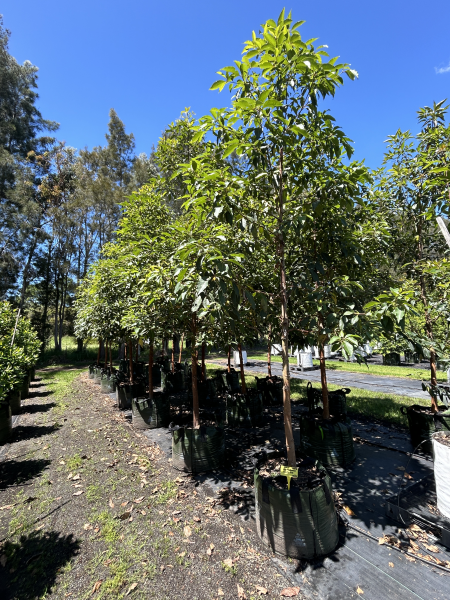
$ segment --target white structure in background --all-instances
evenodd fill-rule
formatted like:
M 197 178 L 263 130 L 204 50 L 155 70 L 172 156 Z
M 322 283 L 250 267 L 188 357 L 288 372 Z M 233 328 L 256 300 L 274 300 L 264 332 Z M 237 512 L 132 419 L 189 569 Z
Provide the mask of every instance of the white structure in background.
M 313 367 L 313 363 L 312 352 L 308 350 L 307 351 L 301 350 L 303 351 L 297 351 L 297 366 L 302 368 L 305 369 L 312 369 Z
M 450 367 L 447 371 L 447 382 L 450 383 Z
M 325 359 L 327 359 L 331 357 L 331 348 L 329 345 L 325 345 L 324 348 L 324 355 Z M 319 349 L 318 347 L 314 347 L 314 357 L 315 359 L 319 359 L 320 358 Z
M 280 355 L 282 352 L 282 345 L 280 344 L 273 344 L 271 347 L 271 355 Z
M 372 356 L 373 352 L 372 346 L 371 346 L 369 342 L 366 342 L 363 347 L 364 351 L 365 351 L 367 356 Z
M 235 367 L 236 367 L 240 366 L 239 353 L 238 351 L 234 351 L 234 363 Z M 243 365 L 246 365 L 247 363 L 247 353 L 246 351 L 242 351 L 242 355 Z

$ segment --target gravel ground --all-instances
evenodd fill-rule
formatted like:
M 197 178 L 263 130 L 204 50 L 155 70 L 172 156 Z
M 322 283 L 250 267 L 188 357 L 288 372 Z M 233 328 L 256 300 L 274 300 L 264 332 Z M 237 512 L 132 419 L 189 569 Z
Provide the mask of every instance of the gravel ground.
M 188 600 L 279 598 L 283 589 L 293 587 L 284 567 L 260 541 L 253 521 L 244 521 L 220 504 L 220 494 L 174 470 L 157 445 L 135 431 L 106 394 L 83 373 L 75 378 L 63 394 L 56 393 L 57 383 L 37 381 L 32 384 L 30 398 L 23 402 L 22 413 L 15 427 L 12 442 L 0 452 L 0 596 L 2 600 L 55 599 L 85 600 L 90 599 L 146 598 Z M 292 597 L 303 598 L 297 587 L 297 595 Z

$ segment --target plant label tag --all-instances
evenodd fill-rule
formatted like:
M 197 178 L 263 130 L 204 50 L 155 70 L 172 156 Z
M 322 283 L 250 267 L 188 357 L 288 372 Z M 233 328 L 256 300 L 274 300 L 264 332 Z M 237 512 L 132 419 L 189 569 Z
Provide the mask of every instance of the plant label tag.
M 280 473 L 282 476 L 286 476 L 288 481 L 288 491 L 290 488 L 290 482 L 292 477 L 298 477 L 298 468 L 289 467 L 281 466 L 280 469 Z

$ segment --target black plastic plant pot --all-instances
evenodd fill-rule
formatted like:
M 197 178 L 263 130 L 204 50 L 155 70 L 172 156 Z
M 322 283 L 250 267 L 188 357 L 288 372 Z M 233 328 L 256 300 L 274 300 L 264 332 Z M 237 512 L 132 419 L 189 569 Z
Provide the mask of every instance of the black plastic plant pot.
M 323 467 L 316 463 L 319 475 L 309 488 L 304 489 L 297 486 L 295 477 L 291 479 L 290 489 L 282 489 L 277 480 L 287 481 L 285 477 L 263 477 L 255 469 L 255 513 L 257 530 L 260 537 L 275 553 L 297 559 L 314 559 L 328 554 L 334 551 L 339 541 L 338 520 L 332 494 L 331 479 Z
M 263 406 L 262 393 L 257 390 L 250 390 L 245 394 L 231 394 L 227 396 L 226 418 L 227 424 L 231 427 L 243 427 L 250 428 L 260 425 L 263 415 Z
M 270 377 L 268 376 L 264 378 L 265 379 L 256 377 L 256 381 L 257 389 L 263 393 L 263 397 L 265 405 L 270 406 L 283 404 L 283 379 L 277 376 Z
M 225 389 L 232 394 L 241 392 L 241 384 L 239 374 L 237 371 L 233 371 L 229 372 L 222 372 L 222 379 Z
M 119 370 L 125 374 L 128 374 L 129 361 L 126 359 L 120 359 L 119 362 Z
M 223 428 L 212 426 L 202 426 L 198 429 L 187 428 L 183 427 L 172 431 L 172 463 L 175 468 L 179 470 L 191 473 L 199 473 L 214 470 L 219 468 L 223 465 L 225 453 L 225 437 Z
M 12 419 L 11 408 L 7 402 L 0 402 L 0 446 L 8 442 L 11 436 L 12 432 Z
M 116 385 L 116 398 L 119 409 L 129 409 L 131 406 L 132 398 L 138 396 L 138 394 L 133 394 L 133 387 L 129 384 L 125 384 L 121 383 L 121 384 Z
M 12 415 L 16 415 L 20 414 L 21 404 L 21 393 L 20 389 L 14 389 L 9 392 L 6 398 L 9 403 L 11 409 L 11 413 Z
M 338 419 L 324 420 L 320 418 L 312 416 L 300 416 L 300 448 L 303 453 L 308 456 L 317 459 L 324 465 L 346 467 L 350 465 L 356 458 L 354 447 L 352 428 L 350 419 Z
M 102 392 L 108 393 L 112 393 L 115 392 L 115 378 L 113 375 L 109 375 L 106 372 L 101 374 L 101 388 Z
M 432 454 L 432 444 L 431 437 L 433 433 L 440 431 L 450 431 L 450 410 L 443 406 L 439 406 L 439 412 L 433 413 L 430 408 L 418 405 L 414 405 L 407 407 L 401 406 L 401 412 L 407 416 L 411 441 L 412 445 L 415 449 L 419 447 L 425 453 Z
M 34 366 L 30 369 L 31 375 L 31 381 L 35 381 L 36 377 L 36 369 Z
M 334 417 L 346 417 L 347 413 L 347 400 L 346 396 L 350 393 L 351 389 L 349 388 L 343 388 L 339 390 L 328 392 L 329 412 Z
M 387 355 L 383 355 L 383 365 L 394 366 L 399 366 L 401 362 L 400 359 L 400 354 L 395 352 L 394 352 L 389 353 L 385 354 Z
M 21 398 L 24 399 L 28 397 L 29 393 L 29 381 L 28 374 L 23 377 L 23 378 L 20 390 L 21 392 Z
M 177 393 L 185 390 L 185 378 L 184 371 L 181 370 L 172 372 L 161 369 L 161 386 L 162 392 L 170 394 Z
M 150 429 L 164 427 L 168 427 L 170 420 L 170 400 L 165 394 L 159 393 L 155 393 L 152 400 L 148 398 L 133 398 L 132 403 L 132 425 L 137 429 Z

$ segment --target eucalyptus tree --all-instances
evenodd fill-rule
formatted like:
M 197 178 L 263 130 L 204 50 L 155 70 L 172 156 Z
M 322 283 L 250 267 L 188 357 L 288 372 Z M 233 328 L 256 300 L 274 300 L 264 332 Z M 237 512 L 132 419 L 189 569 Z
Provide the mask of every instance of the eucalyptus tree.
M 286 17 L 283 9 L 277 21 L 269 20 L 263 25 L 259 34 L 253 32 L 252 39 L 246 42 L 241 60 L 219 71 L 221 79 L 212 85 L 212 89 L 222 90 L 226 85 L 233 96 L 231 109 L 213 109 L 211 114 L 200 119 L 198 135 L 199 140 L 209 131 L 223 150 L 224 159 L 234 152 L 245 157 L 240 174 L 234 175 L 225 167 L 215 173 L 215 192 L 206 203 L 205 194 L 197 194 L 194 201 L 204 205 L 209 218 L 227 222 L 237 221 L 257 239 L 262 236 L 270 240 L 271 254 L 276 256 L 279 285 L 280 318 L 278 333 L 282 340 L 284 416 L 288 462 L 293 467 L 296 463 L 290 402 L 288 290 L 286 276 L 286 233 L 299 228 L 308 217 L 302 210 L 304 191 L 314 189 L 317 178 L 324 179 L 334 174 L 326 165 L 344 152 L 351 156 L 350 142 L 327 111 L 319 108 L 319 100 L 334 95 L 346 75 L 353 80 L 358 74 L 347 64 L 338 63 L 336 58 L 329 59 L 324 46 L 314 47 L 314 40 L 303 41 L 298 29 L 303 22 L 294 23 L 290 14 Z M 318 161 L 322 165 L 320 174 L 316 169 Z
M 449 213 L 449 204 L 448 199 L 449 189 L 448 180 L 442 174 L 448 171 L 450 155 L 450 129 L 445 120 L 448 107 L 441 101 L 431 107 L 425 106 L 418 111 L 418 122 L 421 128 L 420 132 L 415 136 L 409 131 L 403 132 L 399 130 L 393 135 L 388 136 L 388 149 L 385 155 L 384 164 L 385 169 L 380 175 L 379 187 L 384 190 L 387 204 L 393 223 L 397 230 L 395 249 L 402 271 L 417 282 L 417 301 L 422 305 L 425 321 L 425 335 L 414 338 L 426 349 L 429 355 L 431 374 L 431 385 L 436 386 L 436 346 L 432 313 L 430 306 L 430 293 L 432 296 L 435 283 L 424 268 L 425 261 L 441 258 L 445 249 L 445 243 L 438 231 L 435 220 L 437 216 L 447 217 Z M 437 411 L 437 400 L 433 397 L 432 404 L 433 411 Z

